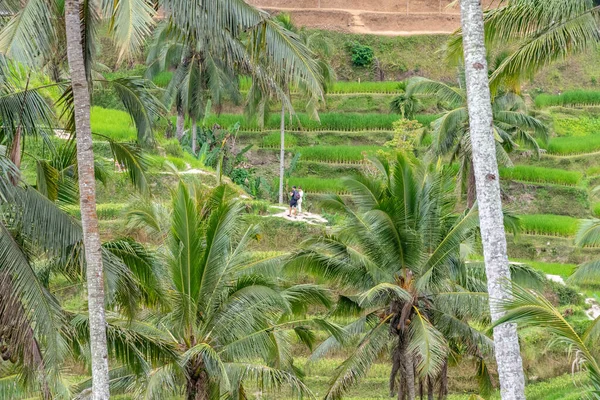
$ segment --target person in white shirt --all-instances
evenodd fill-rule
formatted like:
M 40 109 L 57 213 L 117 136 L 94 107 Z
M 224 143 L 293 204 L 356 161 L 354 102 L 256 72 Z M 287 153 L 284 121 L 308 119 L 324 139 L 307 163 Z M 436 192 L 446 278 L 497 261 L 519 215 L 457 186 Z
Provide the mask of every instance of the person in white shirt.
M 304 193 L 301 187 L 298 187 L 299 198 L 297 202 L 297 213 L 300 214 L 302 213 L 302 205 Z

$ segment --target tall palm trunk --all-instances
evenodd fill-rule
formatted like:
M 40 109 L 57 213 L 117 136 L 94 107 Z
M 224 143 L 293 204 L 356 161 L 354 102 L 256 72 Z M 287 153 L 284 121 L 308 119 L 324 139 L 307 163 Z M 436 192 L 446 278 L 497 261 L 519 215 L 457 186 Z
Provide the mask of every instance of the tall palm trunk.
M 474 204 L 477 197 L 476 192 L 476 184 L 474 167 L 472 159 L 469 164 L 468 178 L 467 185 L 467 206 L 469 209 L 472 208 Z
M 178 106 L 177 109 L 176 133 L 176 137 L 180 142 L 184 134 L 185 114 L 182 108 Z
M 280 155 L 279 188 L 279 204 L 283 204 L 283 188 L 284 182 L 285 160 L 285 108 L 282 104 L 281 114 L 280 131 L 281 135 L 280 144 Z
M 107 351 L 106 326 L 104 303 L 104 281 L 101 246 L 96 209 L 96 195 L 94 165 L 94 158 L 90 122 L 90 97 L 83 55 L 80 19 L 79 4 L 78 0 L 65 0 L 65 16 L 67 52 L 72 84 L 76 130 L 78 173 L 80 196 L 81 218 L 83 230 L 83 241 L 85 254 L 88 296 L 88 305 L 92 370 L 92 396 L 94 400 L 106 399 L 110 398 L 109 389 L 108 358 Z
M 510 297 L 510 289 L 505 285 L 510 278 L 500 193 L 499 174 L 492 128 L 492 113 L 484 37 L 483 13 L 480 0 L 461 0 L 461 17 L 469 117 L 470 134 L 473 152 L 473 160 L 479 209 L 481 234 L 482 238 L 492 321 L 496 321 L 502 314 L 496 305 L 498 300 L 504 300 Z M 524 377 L 516 326 L 512 324 L 503 324 L 494 329 L 495 356 L 497 361 L 501 390 L 502 400 L 525 399 L 524 390 Z
M 192 139 L 191 137 L 192 143 L 192 152 L 195 156 L 196 155 L 197 147 L 197 122 L 195 116 L 192 120 Z
M 185 396 L 186 400 L 209 400 L 210 396 L 209 389 L 209 378 L 203 363 L 199 360 L 191 360 L 186 367 L 186 391 Z
M 12 142 L 9 156 L 11 161 L 16 168 L 15 174 L 11 173 L 9 177 L 11 181 L 14 185 L 17 185 L 20 179 L 21 154 L 21 126 L 18 126 L 16 130 L 15 135 Z

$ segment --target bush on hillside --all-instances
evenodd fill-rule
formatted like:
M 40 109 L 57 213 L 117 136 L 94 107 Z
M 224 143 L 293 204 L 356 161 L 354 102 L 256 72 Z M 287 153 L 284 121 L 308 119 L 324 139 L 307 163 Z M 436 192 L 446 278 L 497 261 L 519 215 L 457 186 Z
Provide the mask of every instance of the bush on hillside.
M 371 65 L 373 61 L 374 57 L 374 53 L 373 49 L 369 46 L 361 44 L 357 42 L 353 42 L 349 44 L 351 52 L 352 62 L 353 66 L 364 67 Z

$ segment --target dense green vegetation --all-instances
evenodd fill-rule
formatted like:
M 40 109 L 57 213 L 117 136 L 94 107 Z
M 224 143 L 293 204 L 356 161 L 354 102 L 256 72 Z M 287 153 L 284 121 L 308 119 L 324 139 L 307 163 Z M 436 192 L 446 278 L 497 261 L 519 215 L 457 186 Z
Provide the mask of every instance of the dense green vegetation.
M 551 168 L 546 168 L 531 166 L 518 165 L 510 168 L 501 168 L 500 172 L 501 178 L 513 180 L 517 180 L 531 182 L 550 183 L 574 186 L 579 184 L 583 177 L 582 173 L 574 171 L 566 171 L 561 169 Z
M 522 229 L 527 233 L 532 234 L 562 236 L 575 236 L 580 225 L 580 221 L 574 218 L 565 216 L 540 214 L 538 215 L 520 215 L 519 218 Z
M 97 189 L 97 213 L 106 277 L 107 335 L 113 394 L 118 399 L 203 399 L 260 397 L 269 400 L 316 397 L 331 400 L 372 400 L 386 398 L 411 385 L 452 400 L 499 399 L 477 213 L 474 207 L 466 97 L 462 75 L 440 49 L 449 39 L 442 35 L 387 37 L 296 29 L 284 15 L 264 26 L 261 21 L 239 32 L 228 30 L 244 57 L 230 65 L 217 57 L 230 49 L 219 40 L 199 41 L 192 46 L 184 40 L 218 30 L 186 32 L 193 24 L 156 27 L 155 37 L 123 64 L 117 37 L 103 26 L 98 52 L 88 51 L 93 77 L 119 81 L 120 86 L 94 85 L 91 121 Z M 582 335 L 592 325 L 583 298 L 597 298 L 600 279 L 600 223 L 589 218 L 600 217 L 600 161 L 600 92 L 593 90 L 600 70 L 600 52 L 595 51 L 550 65 L 521 88 L 522 97 L 504 88 L 495 92 L 493 106 L 503 205 L 519 221 L 505 220 L 516 231 L 508 237 L 517 302 L 505 304 L 509 319 L 522 325 L 520 341 L 528 379 L 527 396 L 531 399 L 580 399 L 584 390 L 570 375 L 573 360 L 555 334 L 573 345 L 584 372 L 574 377 L 583 384 L 600 381 L 594 335 Z M 63 84 L 18 97 L 25 85 L 42 86 L 67 73 L 66 65 L 51 79 L 36 61 L 33 72 L 23 60 L 10 64 L 0 102 L 0 204 L 0 397 L 20 399 L 36 397 L 72 398 L 90 390 L 89 323 L 75 144 L 62 131 L 70 122 L 57 100 L 63 92 Z M 328 81 L 326 94 L 302 72 L 283 67 L 288 54 L 270 42 L 278 29 L 293 29 L 292 39 L 307 44 L 321 74 L 329 60 L 339 81 Z M 283 206 L 278 203 L 281 94 L 289 89 L 296 114 L 286 113 Z M 284 218 L 292 185 L 303 187 L 305 216 Z M 279 58 L 274 65 L 252 52 L 264 49 Z M 545 274 L 560 276 L 567 284 L 545 280 Z M 249 45 L 264 32 L 269 32 L 260 46 Z M 136 38 L 147 29 L 138 25 L 130 34 Z M 47 396 L 44 378 L 52 381 L 52 396 Z M 24 149 L 18 161 L 12 149 Z M 403 116 L 420 123 L 398 122 Z
M 579 106 L 596 105 L 600 104 L 600 91 L 582 90 L 570 90 L 557 95 L 543 94 L 536 96 L 535 101 L 536 107 L 541 108 L 555 106 Z

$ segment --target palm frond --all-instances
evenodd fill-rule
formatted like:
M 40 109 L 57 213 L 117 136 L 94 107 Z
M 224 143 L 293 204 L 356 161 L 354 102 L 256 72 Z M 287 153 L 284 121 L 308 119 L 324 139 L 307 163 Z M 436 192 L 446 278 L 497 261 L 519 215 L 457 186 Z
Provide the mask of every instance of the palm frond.
M 421 378 L 432 377 L 438 377 L 448 354 L 448 347 L 446 341 L 441 332 L 436 329 L 425 316 L 424 317 L 415 306 L 413 317 L 409 326 L 409 336 L 408 351 L 417 355 L 416 368 Z
M 154 22 L 154 17 L 156 13 L 152 3 L 146 0 L 120 0 L 116 1 L 102 0 L 101 5 L 104 15 L 109 21 L 109 29 L 116 44 L 120 47 L 118 57 L 120 61 L 141 51 L 145 43 L 146 38 L 150 36 Z
M 330 380 L 330 386 L 325 396 L 325 400 L 337 400 L 342 398 L 349 388 L 365 377 L 372 365 L 388 345 L 390 340 L 389 329 L 386 318 L 365 335 L 358 346 L 340 366 L 335 371 Z
M 160 102 L 152 93 L 151 83 L 146 80 L 134 77 L 128 77 L 102 81 L 112 87 L 135 123 L 138 134 L 138 142 L 141 144 L 149 144 L 153 142 L 152 128 L 156 118 L 162 114 L 164 110 L 164 106 Z M 144 0 L 119 0 L 122 1 L 146 1 Z

